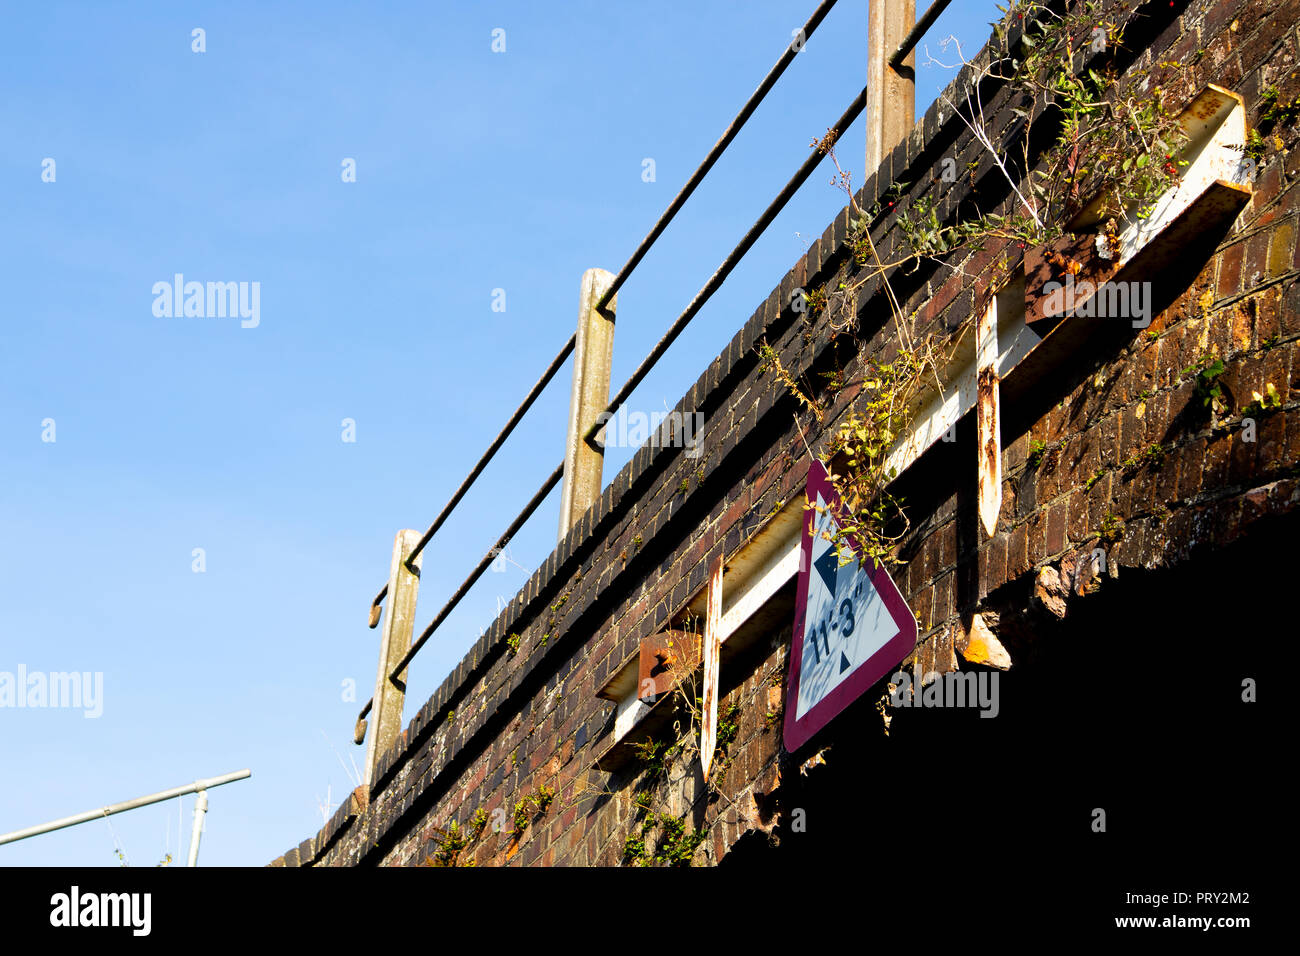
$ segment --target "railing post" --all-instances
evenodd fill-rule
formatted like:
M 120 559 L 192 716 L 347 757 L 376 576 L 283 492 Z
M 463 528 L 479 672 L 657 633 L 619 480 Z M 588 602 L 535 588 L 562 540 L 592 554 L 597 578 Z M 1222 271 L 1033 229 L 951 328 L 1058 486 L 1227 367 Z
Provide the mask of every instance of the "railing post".
M 593 268 L 586 271 L 582 277 L 579 314 L 574 355 L 572 392 L 566 443 L 560 510 L 559 536 L 561 540 L 601 494 L 604 446 L 582 441 L 583 436 L 608 404 L 614 325 L 617 296 L 613 297 L 604 310 L 597 311 L 596 305 L 612 284 L 614 276 L 606 270 Z M 603 439 L 603 432 L 597 435 L 598 441 Z
M 866 182 L 877 170 L 885 156 L 912 131 L 914 123 L 915 95 L 915 52 L 910 53 L 899 70 L 892 69 L 888 61 L 915 24 L 915 0 L 869 0 L 868 31 L 868 67 L 866 117 L 866 158 L 862 183 Z
M 204 820 L 208 805 L 206 790 L 200 788 L 197 792 L 194 814 L 191 842 L 187 862 L 187 867 L 197 867 L 197 861 Z
M 410 648 L 414 623 L 422 552 L 411 562 L 414 572 L 408 565 L 408 560 L 420 537 L 419 532 L 410 529 L 397 532 L 394 544 L 380 646 L 378 670 L 370 719 L 372 728 L 367 744 L 365 786 L 373 785 L 377 760 L 394 742 L 402 730 L 402 717 L 407 673 L 405 669 L 393 678 L 389 673 Z

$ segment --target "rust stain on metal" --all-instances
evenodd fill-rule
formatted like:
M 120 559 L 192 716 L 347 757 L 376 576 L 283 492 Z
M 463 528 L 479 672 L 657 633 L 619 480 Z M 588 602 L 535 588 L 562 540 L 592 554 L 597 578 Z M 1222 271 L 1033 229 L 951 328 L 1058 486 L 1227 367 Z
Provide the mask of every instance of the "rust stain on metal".
M 723 564 L 721 555 L 714 562 L 710 572 L 707 597 L 707 607 L 704 640 L 703 710 L 701 724 L 701 757 L 704 781 L 708 781 L 716 743 L 717 720 Z
M 644 639 L 641 644 L 638 666 L 637 696 L 640 701 L 652 702 L 660 695 L 671 691 L 685 675 L 692 673 L 701 660 L 702 643 L 699 635 L 683 630 L 667 630 Z
M 1199 120 L 1207 121 L 1214 117 L 1230 100 L 1226 90 L 1210 85 L 1199 95 L 1190 108 L 1190 114 Z M 1234 21 L 1234 31 L 1236 22 Z
M 998 304 L 995 298 L 979 315 L 976 334 L 978 359 L 976 409 L 978 464 L 977 498 L 981 522 L 987 535 L 991 537 L 995 532 L 1001 505 L 1001 456 L 999 418 L 999 380 L 996 368 L 998 353 Z
M 987 535 L 991 536 L 995 533 L 1001 503 L 1000 446 L 998 416 L 998 379 L 992 365 L 979 369 L 977 381 L 978 402 L 977 407 L 977 423 L 979 443 L 978 497 L 981 521 Z
M 1069 309 L 1059 309 L 1054 299 L 1065 301 L 1066 297 L 1052 294 L 1044 288 L 1049 283 L 1072 284 L 1071 288 L 1081 290 L 1070 304 L 1074 308 L 1080 307 L 1095 294 L 1096 287 L 1112 278 L 1118 266 L 1108 238 L 1106 242 L 1111 258 L 1104 258 L 1096 249 L 1097 235 L 1091 233 L 1080 236 L 1065 236 L 1051 243 L 1033 247 L 1026 252 L 1024 262 L 1025 275 L 1026 323 L 1041 335 L 1067 316 Z

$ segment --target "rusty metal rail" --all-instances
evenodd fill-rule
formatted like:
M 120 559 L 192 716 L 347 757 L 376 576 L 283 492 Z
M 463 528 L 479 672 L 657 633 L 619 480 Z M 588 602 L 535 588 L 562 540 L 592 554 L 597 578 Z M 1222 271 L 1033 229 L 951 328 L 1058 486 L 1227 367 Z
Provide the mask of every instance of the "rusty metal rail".
M 935 0 L 913 27 L 890 58 L 888 62 L 890 67 L 896 71 L 902 68 L 903 62 L 932 26 L 937 19 L 950 4 L 952 0 Z
M 429 542 L 511 433 L 515 427 L 575 348 L 576 332 L 569 339 L 516 410 L 510 419 L 467 476 L 417 543 L 408 561 L 408 567 Z M 389 585 L 385 584 L 372 603 L 372 612 L 369 625 L 373 629 L 378 623 L 378 615 L 373 610 L 378 609 L 387 593 Z
M 617 274 L 610 287 L 598 302 L 596 308 L 603 310 L 646 255 L 776 83 L 803 46 L 791 43 L 712 148 L 690 178 Z M 411 553 L 411 561 L 422 551 L 510 434 L 545 386 L 572 352 L 576 343 L 576 332 L 568 341 L 502 430 L 452 496 Z M 804 41 L 810 37 L 839 0 L 823 0 L 800 31 Z M 372 601 L 369 627 L 376 627 L 379 620 L 378 610 L 387 594 L 387 582 Z
M 688 199 L 772 88 L 803 46 L 792 42 L 778 61 L 744 105 L 685 185 L 615 277 L 612 284 L 596 305 L 598 309 L 604 309 Z M 812 35 L 838 0 L 824 0 L 811 16 L 800 32 L 805 42 Z
M 601 428 L 599 420 L 616 412 L 694 317 L 708 301 L 735 267 L 824 158 L 821 153 L 814 151 L 714 273 L 684 311 L 679 316 L 616 395 L 594 425 L 584 435 L 584 441 L 591 441 Z M 865 106 L 867 92 L 865 87 L 831 128 L 840 133 L 855 121 Z
M 730 273 L 822 161 L 821 153 L 812 153 L 660 339 L 609 404 L 601 418 L 615 414 L 685 328 L 719 288 Z M 683 187 L 621 269 L 596 307 L 603 309 L 622 286 L 766 96 L 803 46 L 791 43 Z M 392 679 L 402 672 L 497 556 L 563 477 L 563 460 L 419 636 L 388 676 Z M 552 378 L 574 350 L 576 337 L 572 335 L 419 541 L 409 561 L 426 546 Z M 890 59 L 890 65 L 896 69 L 952 0 L 935 0 Z M 855 121 L 865 107 L 867 90 L 863 88 L 832 127 L 839 135 Z M 802 41 L 809 39 L 838 0 L 823 0 L 801 30 Z M 372 602 L 369 625 L 375 628 L 388 587 L 386 583 Z M 582 440 L 592 442 L 601 426 L 593 424 Z M 358 717 L 359 724 L 372 708 L 373 698 L 365 703 Z

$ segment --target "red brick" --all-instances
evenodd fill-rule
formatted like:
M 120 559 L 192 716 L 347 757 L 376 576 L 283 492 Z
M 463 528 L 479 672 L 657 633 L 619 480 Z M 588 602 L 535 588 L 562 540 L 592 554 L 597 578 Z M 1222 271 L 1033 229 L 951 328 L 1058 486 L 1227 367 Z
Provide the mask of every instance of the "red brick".
M 1252 235 L 1246 242 L 1246 248 L 1242 265 L 1242 287 L 1243 291 L 1250 289 L 1263 280 L 1267 273 L 1268 248 L 1270 236 L 1270 232 L 1266 230 Z
M 981 600 L 1006 581 L 1007 535 L 999 533 L 985 544 L 980 553 L 980 581 L 979 591 Z
M 1013 580 L 1030 569 L 1030 565 L 1028 557 L 1028 530 L 1026 525 L 1022 524 L 1009 535 L 1007 557 L 1007 572 L 1008 580 Z
M 1263 356 L 1257 354 L 1244 357 L 1229 366 L 1224 377 L 1231 382 L 1237 411 L 1252 403 L 1254 393 L 1264 391 L 1264 363 Z
M 1189 500 L 1201 491 L 1206 447 L 1206 439 L 1198 437 L 1175 452 L 1181 459 L 1178 472 L 1177 495 L 1180 500 Z
M 1100 469 L 1101 454 L 1098 439 L 1095 433 L 1084 433 L 1081 437 L 1081 446 L 1079 452 L 1078 463 L 1074 470 L 1074 477 L 1077 484 L 1083 485 L 1097 474 Z
M 1231 435 L 1230 457 L 1227 480 L 1228 484 L 1236 486 L 1250 486 L 1253 482 L 1256 469 L 1255 465 L 1258 446 L 1258 419 L 1256 419 L 1256 432 L 1254 441 L 1245 441 L 1243 430 L 1234 430 Z
M 1258 443 L 1256 463 L 1259 478 L 1267 479 L 1278 471 L 1290 466 L 1293 462 L 1285 457 L 1286 443 L 1285 417 L 1276 411 L 1259 416 L 1257 430 L 1257 439 Z
M 936 580 L 934 588 L 934 604 L 933 608 L 934 622 L 936 626 L 944 623 L 954 614 L 955 598 L 955 575 L 950 573 L 942 576 Z
M 956 565 L 957 557 L 957 539 L 955 522 L 949 521 L 942 528 L 939 533 L 940 546 L 939 551 L 939 559 L 940 567 L 944 570 L 952 569 Z
M 1293 252 L 1297 251 L 1300 247 L 1295 241 L 1295 219 L 1288 219 L 1276 224 L 1270 232 L 1266 266 L 1267 274 L 1271 277 L 1281 276 L 1292 267 Z
M 1027 559 L 1030 566 L 1034 567 L 1042 563 L 1047 555 L 1046 546 L 1046 532 L 1047 518 L 1045 509 L 1039 508 L 1030 517 L 1026 524 L 1027 540 Z
M 1241 499 L 1234 497 L 1217 503 L 1213 506 L 1210 517 L 1212 522 L 1212 540 L 1215 547 L 1220 549 L 1236 540 L 1240 533 Z
M 1072 542 L 1081 542 L 1087 538 L 1090 530 L 1088 508 L 1088 496 L 1082 487 L 1077 487 L 1071 493 L 1068 500 L 1069 504 L 1067 527 L 1067 534 Z
M 1183 326 L 1176 326 L 1163 336 L 1158 342 L 1159 353 L 1154 372 L 1154 387 L 1158 398 L 1162 390 L 1175 384 L 1181 367 L 1178 363 L 1184 331 Z
M 1281 157 L 1269 157 L 1257 174 L 1253 184 L 1252 207 L 1263 211 L 1274 199 L 1280 190 L 1283 172 L 1283 165 Z M 1262 226 L 1274 221 L 1281 210 L 1277 206 L 1263 213 L 1251 222 L 1252 227 Z
M 1031 436 L 1041 441 L 1048 442 L 1058 441 L 1063 438 L 1066 429 L 1068 418 L 1068 412 L 1064 403 L 1053 406 L 1046 419 L 1046 427 L 1040 432 L 1036 426 Z
M 1103 525 L 1107 516 L 1114 511 L 1111 495 L 1112 482 L 1116 480 L 1115 472 L 1108 472 L 1092 484 L 1092 488 L 1087 492 L 1089 531 L 1094 532 L 1100 529 Z
M 915 594 L 909 599 L 908 604 L 919 623 L 920 631 L 924 632 L 935 625 L 933 612 L 934 596 L 934 587 L 927 586 L 919 592 Z
M 1279 326 L 1284 337 L 1288 337 L 1300 333 L 1300 281 L 1293 280 L 1288 284 L 1284 293 L 1282 303 L 1278 309 L 1278 318 Z M 1300 155 L 1300 149 L 1296 149 L 1295 153 Z
M 1064 549 L 1066 541 L 1066 527 L 1068 511 L 1068 501 L 1063 499 L 1052 504 L 1048 511 L 1045 546 L 1047 554 L 1051 556 L 1057 555 Z
M 1208 9 L 1201 26 L 1202 36 L 1209 37 L 1214 37 L 1227 30 L 1234 18 L 1236 18 L 1243 4 L 1243 0 L 1215 0 L 1207 5 Z
M 1127 460 L 1147 446 L 1144 440 L 1145 432 L 1145 422 L 1137 416 L 1138 409 L 1136 404 L 1126 408 L 1122 414 L 1120 422 L 1120 432 L 1118 446 L 1118 455 L 1121 461 Z
M 1278 315 L 1278 308 L 1281 298 L 1281 289 L 1274 287 L 1263 291 L 1255 300 L 1256 309 L 1253 348 L 1258 349 L 1263 347 L 1264 342 L 1275 339 L 1282 333 Z
M 1224 250 L 1218 257 L 1218 279 L 1216 289 L 1216 298 L 1220 300 L 1230 297 L 1241 291 L 1241 274 L 1245 244 L 1244 242 L 1235 242 Z
M 1226 482 L 1229 462 L 1234 442 L 1233 436 L 1220 433 L 1209 437 L 1204 454 L 1203 485 L 1210 488 L 1221 486 Z
M 1241 67 L 1235 52 L 1238 45 L 1237 37 L 1229 33 L 1222 33 L 1204 46 L 1205 52 L 1197 65 L 1194 85 L 1203 85 L 1207 82 L 1215 82 L 1231 89 L 1242 77 Z

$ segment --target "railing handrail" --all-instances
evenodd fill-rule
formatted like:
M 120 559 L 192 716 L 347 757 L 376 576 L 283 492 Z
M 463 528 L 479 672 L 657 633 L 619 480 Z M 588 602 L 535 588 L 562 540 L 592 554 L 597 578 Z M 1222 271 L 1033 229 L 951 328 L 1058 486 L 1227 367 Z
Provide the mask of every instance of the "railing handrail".
M 900 69 L 904 61 L 938 18 L 950 4 L 952 0 L 934 0 L 927 10 L 915 23 L 911 30 L 888 60 L 888 65 L 896 71 Z
M 574 349 L 576 344 L 576 331 L 569 339 L 533 387 L 507 423 L 470 472 L 417 543 L 407 561 L 408 567 L 422 551 L 519 422 Z M 387 593 L 388 587 L 386 582 L 372 603 L 372 607 L 378 607 Z M 378 622 L 378 617 L 372 617 L 372 629 Z
M 664 231 L 773 87 L 800 49 L 791 43 L 706 156 L 615 277 L 595 306 L 596 310 L 605 310 L 614 296 Z M 562 363 L 574 349 L 577 337 L 574 333 L 495 440 L 450 499 L 417 544 L 408 561 L 412 561 L 419 554 L 482 471 Z M 805 43 L 839 0 L 823 0 L 802 28 Z M 372 603 L 372 607 L 378 607 L 389 589 L 386 582 Z
M 591 443 L 609 415 L 614 415 L 636 388 L 798 190 L 822 161 L 821 152 L 813 152 L 681 313 L 581 439 Z M 602 311 L 652 247 L 803 46 L 791 43 L 612 281 L 609 288 L 595 306 Z M 562 460 L 502 535 L 388 674 L 390 680 L 402 672 L 528 518 L 563 477 Z M 419 541 L 408 559 L 408 565 L 425 547 L 575 347 L 576 334 L 570 338 Z M 896 70 L 952 0 L 935 0 L 889 59 L 889 65 Z M 839 136 L 865 108 L 867 90 L 865 86 L 831 129 Z M 838 0 L 822 0 L 799 34 L 806 43 Z M 371 628 L 378 624 L 377 610 L 389 590 L 386 583 L 372 603 Z M 373 705 L 373 698 L 363 706 L 357 721 L 363 720 Z

